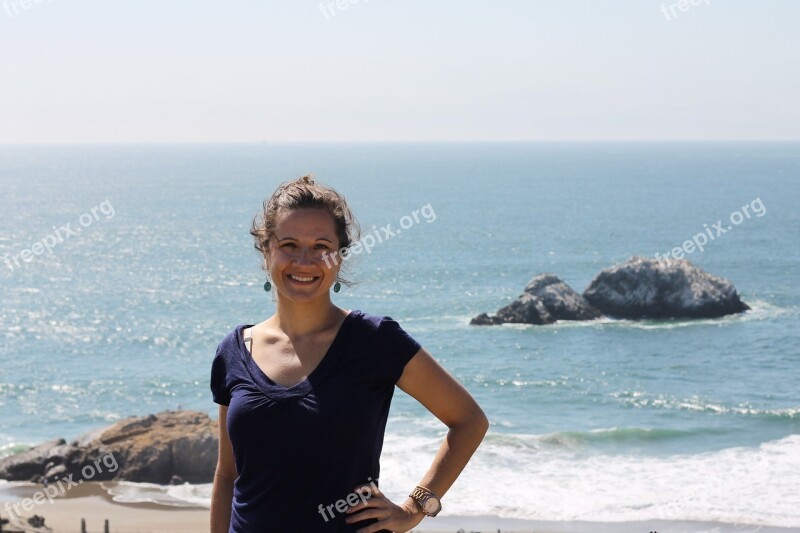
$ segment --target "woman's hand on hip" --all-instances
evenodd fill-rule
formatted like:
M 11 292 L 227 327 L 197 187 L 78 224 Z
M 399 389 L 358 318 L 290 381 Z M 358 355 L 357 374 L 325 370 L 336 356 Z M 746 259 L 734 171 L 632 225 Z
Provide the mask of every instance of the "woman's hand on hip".
M 398 533 L 405 533 L 421 522 L 425 515 L 414 502 L 410 499 L 400 505 L 396 505 L 385 496 L 379 489 L 372 485 L 364 485 L 356 488 L 355 492 L 360 495 L 364 495 L 358 503 L 347 509 L 345 521 L 350 524 L 369 519 L 378 519 L 375 523 L 357 530 L 357 533 L 376 533 L 383 530 L 387 530 Z

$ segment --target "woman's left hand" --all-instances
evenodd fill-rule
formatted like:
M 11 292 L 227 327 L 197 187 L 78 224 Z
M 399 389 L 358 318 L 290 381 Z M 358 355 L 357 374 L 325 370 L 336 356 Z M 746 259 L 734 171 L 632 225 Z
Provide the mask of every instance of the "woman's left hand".
M 377 519 L 377 522 L 363 528 L 358 529 L 356 533 L 375 533 L 383 530 L 387 530 L 397 533 L 405 533 L 421 522 L 425 515 L 413 501 L 409 500 L 401 505 L 397 505 L 390 501 L 376 486 L 364 485 L 356 488 L 355 492 L 367 496 L 358 503 L 347 509 L 345 522 L 350 524 L 369 519 Z

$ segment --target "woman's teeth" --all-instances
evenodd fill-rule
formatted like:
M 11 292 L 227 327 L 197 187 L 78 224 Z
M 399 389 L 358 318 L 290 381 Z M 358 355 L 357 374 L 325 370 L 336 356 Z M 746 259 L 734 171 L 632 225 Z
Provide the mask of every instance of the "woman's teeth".
M 317 278 L 311 277 L 300 277 L 293 275 L 288 276 L 295 281 L 304 282 L 310 282 L 316 279 Z

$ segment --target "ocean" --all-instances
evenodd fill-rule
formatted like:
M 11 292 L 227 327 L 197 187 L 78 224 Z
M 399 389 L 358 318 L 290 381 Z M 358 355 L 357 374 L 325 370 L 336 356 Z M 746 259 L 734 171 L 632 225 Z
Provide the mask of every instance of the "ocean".
M 392 316 L 470 390 L 491 420 L 488 436 L 443 501 L 447 513 L 547 520 L 709 520 L 800 528 L 800 158 L 799 143 L 684 143 L 288 144 L 258 143 L 222 145 L 70 145 L 0 147 L 0 457 L 56 437 L 72 438 L 126 417 L 179 408 L 218 413 L 209 390 L 210 365 L 218 342 L 237 324 L 265 320 L 274 310 L 248 229 L 253 216 L 280 182 L 308 173 L 344 194 L 367 235 L 391 224 L 394 234 L 345 262 L 356 285 L 331 296 L 339 307 Z M 719 319 L 646 321 L 609 320 L 541 326 L 469 326 L 470 318 L 509 304 L 534 275 L 552 271 L 581 293 L 600 270 L 637 255 L 665 254 L 701 233 L 716 237 L 684 256 L 708 272 L 730 279 L 752 311 Z M 426 471 L 447 429 L 412 398 L 396 390 L 382 458 L 381 488 L 401 501 Z M 162 486 L 124 482 L 114 489 L 118 501 L 154 501 L 169 505 L 208 505 L 211 485 Z

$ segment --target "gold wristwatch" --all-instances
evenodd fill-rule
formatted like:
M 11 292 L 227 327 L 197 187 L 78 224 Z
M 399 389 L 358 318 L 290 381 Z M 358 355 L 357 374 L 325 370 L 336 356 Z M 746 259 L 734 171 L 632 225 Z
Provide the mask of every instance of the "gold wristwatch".
M 442 508 L 440 500 L 433 492 L 426 488 L 421 486 L 416 486 L 409 496 L 416 502 L 426 516 L 435 517 L 440 512 Z

